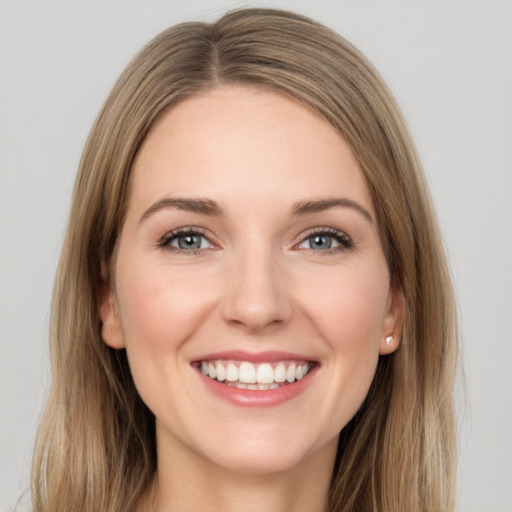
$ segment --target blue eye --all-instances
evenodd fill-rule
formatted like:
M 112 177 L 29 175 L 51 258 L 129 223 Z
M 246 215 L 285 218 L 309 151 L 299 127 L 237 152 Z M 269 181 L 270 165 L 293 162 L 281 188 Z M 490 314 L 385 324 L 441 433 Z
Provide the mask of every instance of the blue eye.
M 209 243 L 205 237 L 201 235 L 195 234 L 184 234 L 176 237 L 170 241 L 169 245 L 183 250 L 194 250 L 207 248 L 209 245 Z
M 165 235 L 161 240 L 159 245 L 163 248 L 185 252 L 192 252 L 210 248 L 213 247 L 211 243 L 206 237 L 206 236 L 196 230 L 188 229 L 181 229 Z
M 328 251 L 332 252 L 334 251 L 348 249 L 352 246 L 352 242 L 348 236 L 341 232 L 331 229 L 324 229 L 312 233 L 301 242 L 298 247 L 302 249 L 307 249 L 317 251 Z
M 307 244 L 307 248 L 317 250 L 327 250 L 332 248 L 337 242 L 331 236 L 321 235 L 312 235 L 307 238 L 301 245 L 302 248 L 304 244 Z

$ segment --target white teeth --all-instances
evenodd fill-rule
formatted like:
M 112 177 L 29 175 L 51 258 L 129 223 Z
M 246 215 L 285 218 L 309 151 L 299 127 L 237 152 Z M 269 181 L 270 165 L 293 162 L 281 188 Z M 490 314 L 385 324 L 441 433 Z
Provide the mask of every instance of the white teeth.
M 235 364 L 231 363 L 229 363 L 226 369 L 226 380 L 231 382 L 238 381 L 239 377 L 239 374 L 238 369 Z
M 285 363 L 279 362 L 274 371 L 274 378 L 275 382 L 280 383 L 282 383 L 286 381 L 286 368 L 284 364 Z
M 264 363 L 259 365 L 256 375 L 256 379 L 259 384 L 269 384 L 274 382 L 274 371 L 269 363 Z
M 293 363 L 288 367 L 286 375 L 286 380 L 291 383 L 295 381 L 296 367 L 297 366 Z
M 261 390 L 276 389 L 279 387 L 278 384 L 274 383 L 268 384 L 247 384 L 239 382 L 234 382 L 236 383 L 228 383 L 228 385 L 240 389 Z
M 302 364 L 290 363 L 282 361 L 276 364 L 268 363 L 263 363 L 255 364 L 245 361 L 237 363 L 232 361 L 230 363 L 219 361 L 201 362 L 200 370 L 202 374 L 218 381 L 223 382 L 241 389 L 265 390 L 278 388 L 280 384 L 291 383 L 301 380 L 308 374 L 310 367 L 308 363 Z
M 225 380 L 226 380 L 226 371 L 223 365 L 219 362 L 216 365 L 216 371 L 217 377 L 215 378 L 221 382 Z
M 239 382 L 244 383 L 251 384 L 256 383 L 256 370 L 253 364 L 246 362 L 241 362 L 239 368 Z
M 257 390 L 258 388 L 259 387 L 255 384 L 249 384 L 238 382 L 237 382 L 233 384 L 233 386 L 239 389 L 244 389 Z

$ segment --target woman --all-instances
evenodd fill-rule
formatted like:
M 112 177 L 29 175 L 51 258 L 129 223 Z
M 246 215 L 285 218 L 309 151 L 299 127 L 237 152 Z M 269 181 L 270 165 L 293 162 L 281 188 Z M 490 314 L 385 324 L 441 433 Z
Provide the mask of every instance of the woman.
M 213 24 L 189 23 L 166 30 L 139 53 L 120 77 L 94 125 L 83 155 L 55 288 L 52 324 L 52 391 L 37 442 L 33 480 L 34 510 L 235 510 L 317 510 L 446 511 L 454 509 L 454 428 L 451 396 L 456 353 L 456 333 L 450 281 L 433 211 L 414 149 L 398 109 L 381 80 L 362 55 L 339 36 L 306 18 L 282 11 L 251 9 L 229 13 Z

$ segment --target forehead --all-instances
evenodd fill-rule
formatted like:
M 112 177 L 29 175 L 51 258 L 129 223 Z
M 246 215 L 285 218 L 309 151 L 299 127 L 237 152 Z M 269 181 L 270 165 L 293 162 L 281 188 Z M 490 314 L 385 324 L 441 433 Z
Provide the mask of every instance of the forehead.
M 138 154 L 133 167 L 132 186 L 132 200 L 146 203 L 168 195 L 210 197 L 213 193 L 219 201 L 232 201 L 235 195 L 263 203 L 281 200 L 331 196 L 335 194 L 352 195 L 371 209 L 371 201 L 365 179 L 358 163 L 348 145 L 336 130 L 323 118 L 297 101 L 275 92 L 239 86 L 225 86 L 188 99 L 174 106 L 162 115 L 151 129 Z

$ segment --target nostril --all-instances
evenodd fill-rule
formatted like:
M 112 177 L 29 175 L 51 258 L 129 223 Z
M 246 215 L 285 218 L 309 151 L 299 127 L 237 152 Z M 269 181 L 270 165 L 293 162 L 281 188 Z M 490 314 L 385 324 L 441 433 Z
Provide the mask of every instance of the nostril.
M 225 319 L 230 325 L 243 327 L 251 331 L 259 331 L 263 329 L 274 328 L 278 327 L 288 322 L 291 317 L 292 310 L 284 297 L 272 297 L 268 294 L 256 301 L 254 297 L 252 301 L 245 297 L 235 297 L 226 301 L 223 310 L 223 315 Z

